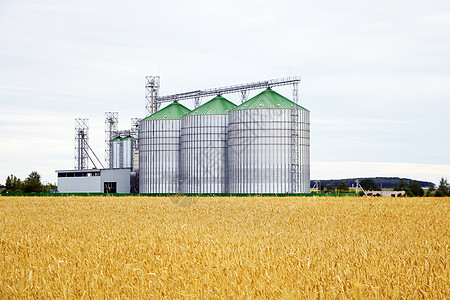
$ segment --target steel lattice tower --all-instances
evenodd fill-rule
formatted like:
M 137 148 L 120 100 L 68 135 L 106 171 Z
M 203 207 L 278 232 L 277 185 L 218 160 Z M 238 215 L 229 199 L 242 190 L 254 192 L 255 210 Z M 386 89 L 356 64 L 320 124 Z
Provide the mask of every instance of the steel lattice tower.
M 130 135 L 134 138 L 133 145 L 133 150 L 138 149 L 138 135 L 140 123 L 140 119 L 138 118 L 131 118 L 131 126 Z
M 105 112 L 105 167 L 109 169 L 112 165 L 112 151 L 111 142 L 117 133 L 118 129 L 118 112 Z
M 89 119 L 77 118 L 75 120 L 75 169 L 78 170 L 88 169 L 88 155 L 87 151 L 88 143 L 88 133 L 89 129 L 88 120 Z
M 146 107 L 145 105 L 146 111 L 146 116 L 148 116 L 152 114 L 158 110 L 160 105 L 160 104 L 157 100 L 160 84 L 160 77 L 158 76 L 146 76 L 146 82 L 145 86 L 146 90 Z

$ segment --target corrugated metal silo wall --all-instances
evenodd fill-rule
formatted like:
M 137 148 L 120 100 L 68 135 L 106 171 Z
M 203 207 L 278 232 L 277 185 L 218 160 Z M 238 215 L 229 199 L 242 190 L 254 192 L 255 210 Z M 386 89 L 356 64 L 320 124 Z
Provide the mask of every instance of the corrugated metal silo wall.
M 181 190 L 182 193 L 224 193 L 228 192 L 227 151 L 227 135 L 228 115 L 189 115 L 182 117 L 181 124 Z
M 121 152 L 122 144 L 121 146 L 122 141 L 120 140 L 114 140 L 116 141 L 112 141 L 112 163 L 111 168 L 121 168 L 121 162 L 122 158 L 121 156 Z
M 179 175 L 180 141 L 180 120 L 145 120 L 140 123 L 139 138 L 139 158 L 140 164 L 139 187 L 141 193 L 179 193 Z
M 133 166 L 133 142 L 130 138 L 122 140 L 122 151 L 123 155 L 122 164 L 122 168 L 132 168 Z
M 299 109 L 296 113 L 300 121 L 298 128 L 293 128 L 293 110 L 285 109 L 254 109 L 250 110 L 233 110 L 229 112 L 228 142 L 229 172 L 230 193 L 290 193 L 295 192 L 300 193 L 309 192 L 309 111 Z M 296 131 L 298 136 L 299 174 L 299 185 L 295 190 L 293 186 L 292 173 L 293 167 L 292 150 Z

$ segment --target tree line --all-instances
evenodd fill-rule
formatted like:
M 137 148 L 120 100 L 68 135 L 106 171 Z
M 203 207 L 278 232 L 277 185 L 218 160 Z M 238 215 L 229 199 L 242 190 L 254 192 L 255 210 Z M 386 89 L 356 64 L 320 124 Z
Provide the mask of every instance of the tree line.
M 408 178 L 394 177 L 356 177 L 354 178 L 331 179 L 319 180 L 325 188 L 327 184 L 332 183 L 336 187 L 341 181 L 345 181 L 349 187 L 350 187 L 356 183 L 356 181 L 371 184 L 372 184 L 372 181 L 369 182 L 368 180 L 373 180 L 373 185 L 378 187 L 379 191 L 381 188 L 386 189 L 392 189 L 398 185 L 400 178 L 407 186 L 412 179 Z M 432 182 L 428 181 L 414 180 L 423 188 L 429 187 Z M 310 186 L 312 187 L 316 184 L 316 180 L 311 180 Z
M 408 187 L 401 179 L 399 182 L 394 188 L 394 191 L 405 191 L 407 196 L 420 196 L 420 197 L 424 196 L 431 197 L 429 196 L 439 197 L 450 196 L 450 186 L 447 179 L 441 178 L 438 188 L 436 188 L 432 182 L 429 186 L 428 190 L 424 191 L 418 183 L 414 181 L 409 182 Z
M 320 191 L 324 191 L 329 193 L 337 191 L 337 192 L 344 193 L 348 193 L 350 189 L 348 183 L 344 180 L 343 180 L 338 183 L 336 187 L 333 183 L 334 182 L 329 182 L 325 185 L 322 184 L 322 182 L 319 182 L 318 188 Z M 360 186 L 365 190 L 380 190 L 380 188 L 375 182 L 373 179 L 364 179 L 360 181 Z
M 416 181 L 410 179 L 407 186 L 403 180 L 404 179 L 400 179 L 393 189 L 395 191 L 405 191 L 406 196 L 415 197 L 430 196 L 439 197 L 450 196 L 450 186 L 447 179 L 441 178 L 438 188 L 436 188 L 434 184 L 430 183 L 428 190 L 425 192 L 421 185 Z M 331 193 L 332 192 L 337 191 L 341 193 L 349 192 L 349 187 L 346 181 L 342 181 L 335 187 L 333 183 L 327 183 L 325 187 L 319 183 L 319 190 L 324 191 Z M 359 184 L 362 188 L 367 191 L 380 191 L 381 187 L 377 185 L 373 179 L 362 179 Z
M 57 188 L 56 185 L 50 184 L 46 184 L 44 185 L 41 181 L 41 176 L 36 171 L 32 171 L 25 180 L 22 180 L 11 174 L 11 175 L 6 178 L 5 187 L 2 193 L 49 193 Z

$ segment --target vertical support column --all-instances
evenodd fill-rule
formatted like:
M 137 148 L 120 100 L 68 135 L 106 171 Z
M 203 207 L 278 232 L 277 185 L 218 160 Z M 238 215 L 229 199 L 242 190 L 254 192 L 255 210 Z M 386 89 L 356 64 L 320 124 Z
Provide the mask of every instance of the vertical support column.
M 291 140 L 292 138 L 291 147 L 291 177 L 292 193 L 299 193 L 300 172 L 299 161 L 299 109 L 292 109 L 291 114 Z
M 141 119 L 137 118 L 132 118 L 131 121 L 131 135 L 133 138 L 132 144 L 131 165 L 134 171 L 138 173 L 139 167 L 138 169 L 139 159 L 139 137 L 140 123 Z M 138 179 L 136 183 L 138 184 Z
M 241 104 L 247 101 L 249 93 L 249 90 L 242 90 L 241 93 Z
M 146 112 L 146 116 L 148 116 L 154 113 L 158 110 L 159 106 L 159 104 L 157 101 L 158 94 L 160 85 L 160 77 L 158 76 L 146 76 L 146 82 L 145 86 L 146 92 L 145 98 L 146 96 L 146 106 L 145 104 Z
M 140 123 L 140 119 L 138 118 L 131 118 L 131 127 L 130 134 L 133 138 L 133 150 L 138 149 L 138 135 Z
M 112 166 L 112 140 L 117 133 L 118 131 L 118 112 L 105 112 L 105 168 L 111 168 Z
M 299 99 L 298 86 L 299 86 L 298 82 L 294 82 L 296 83 L 293 83 L 293 101 L 298 104 L 299 103 Z
M 89 128 L 88 123 L 88 119 L 78 118 L 75 121 L 75 169 L 78 170 L 88 169 L 88 157 L 87 153 L 88 137 L 88 132 Z
M 291 181 L 292 187 L 292 193 L 298 193 L 304 189 L 299 187 L 301 177 L 300 174 L 301 170 L 300 169 L 299 153 L 300 149 L 300 145 L 299 138 L 300 140 L 299 114 L 299 110 L 293 108 L 291 117 L 292 121 L 292 147 L 291 151 L 292 167 Z M 298 82 L 293 82 L 293 101 L 298 104 L 299 100 L 298 89 Z
M 195 108 L 199 107 L 201 103 L 199 95 L 198 97 L 197 95 L 194 99 Z

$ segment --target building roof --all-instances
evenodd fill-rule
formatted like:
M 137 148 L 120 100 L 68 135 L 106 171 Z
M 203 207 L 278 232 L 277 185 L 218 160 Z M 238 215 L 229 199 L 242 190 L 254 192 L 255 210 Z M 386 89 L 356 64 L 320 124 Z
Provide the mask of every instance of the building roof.
M 140 121 L 151 120 L 180 120 L 182 116 L 191 111 L 191 110 L 182 105 L 175 101 L 170 104 L 162 109 L 156 112 L 142 120 Z
M 225 115 L 229 112 L 228 111 L 233 109 L 237 106 L 236 105 L 223 97 L 219 95 L 214 98 L 195 109 L 187 114 L 185 115 Z
M 56 173 L 86 173 L 95 172 L 99 172 L 103 169 L 83 169 L 81 170 L 55 170 Z
M 129 135 L 130 136 L 127 136 L 121 139 L 124 140 L 131 140 L 129 139 L 134 140 L 134 137 L 133 137 Z
M 281 95 L 269 88 L 262 92 L 245 102 L 235 108 L 234 110 L 259 109 L 293 109 L 306 110 L 306 109 L 292 101 Z
M 111 140 L 112 142 L 117 141 L 131 140 L 132 140 L 136 139 L 130 135 L 127 136 L 122 138 L 123 137 L 118 136 L 112 140 Z

